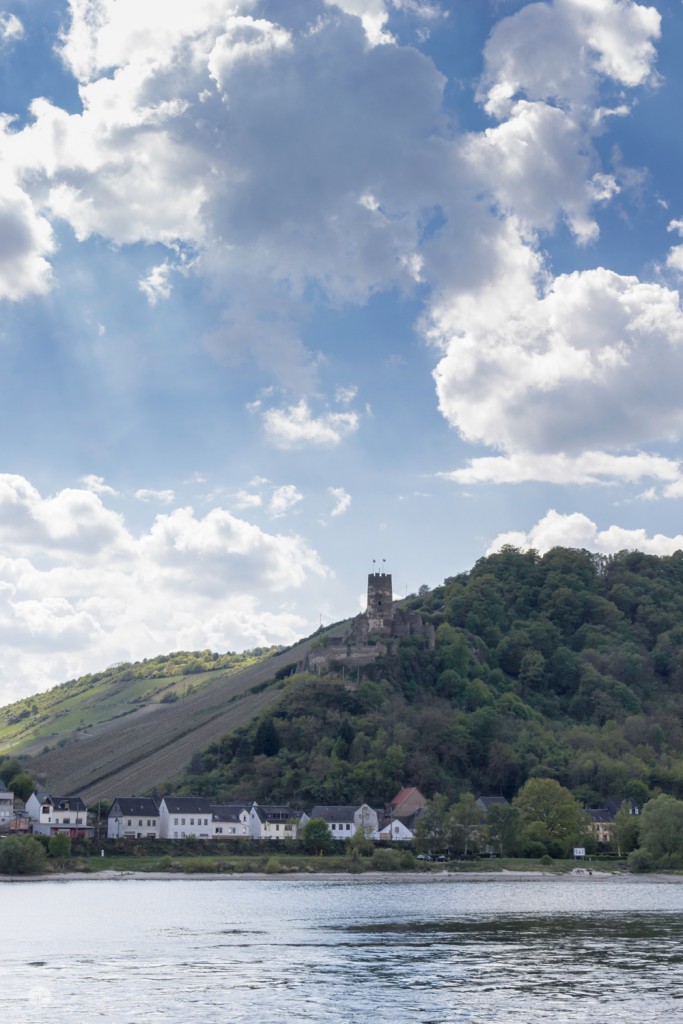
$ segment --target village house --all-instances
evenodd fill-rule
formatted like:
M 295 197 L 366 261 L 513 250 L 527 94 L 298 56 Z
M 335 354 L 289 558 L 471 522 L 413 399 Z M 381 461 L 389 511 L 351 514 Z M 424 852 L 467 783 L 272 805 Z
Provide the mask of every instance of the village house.
M 160 838 L 160 812 L 155 800 L 148 798 L 135 797 L 133 798 L 117 798 L 113 803 L 108 816 L 107 829 L 107 838 L 111 839 L 122 838 Z
M 368 839 L 377 839 L 379 830 L 379 819 L 378 812 L 370 807 L 366 802 L 359 806 L 349 805 L 317 805 L 313 807 L 309 815 L 302 815 L 301 824 L 313 819 L 321 819 L 326 822 L 334 839 L 338 840 L 351 839 L 361 828 Z
M 296 839 L 298 833 L 299 813 L 287 806 L 261 806 L 255 802 L 250 807 L 250 834 L 252 838 L 273 840 Z
M 250 814 L 247 803 L 234 803 L 230 804 L 212 805 L 212 838 L 222 839 L 227 838 L 250 838 Z
M 380 824 L 377 833 L 377 840 L 384 842 L 409 842 L 415 838 L 414 830 L 405 822 L 411 820 L 415 816 L 410 816 L 406 819 L 392 818 L 386 819 Z
M 211 801 L 207 798 L 189 797 L 173 797 L 169 796 L 162 798 L 159 808 L 160 822 L 160 838 L 169 839 L 183 839 L 191 837 L 211 839 L 213 830 L 213 810 Z
M 26 803 L 26 809 L 31 825 L 31 830 L 34 834 L 51 835 L 62 833 L 66 834 L 71 838 L 83 838 L 92 834 L 93 829 L 87 822 L 87 807 L 80 797 L 75 795 L 54 797 L 47 793 L 33 792 Z
M 0 779 L 0 832 L 6 832 L 10 830 L 13 816 L 14 796 L 13 792 L 8 789 L 4 782 Z

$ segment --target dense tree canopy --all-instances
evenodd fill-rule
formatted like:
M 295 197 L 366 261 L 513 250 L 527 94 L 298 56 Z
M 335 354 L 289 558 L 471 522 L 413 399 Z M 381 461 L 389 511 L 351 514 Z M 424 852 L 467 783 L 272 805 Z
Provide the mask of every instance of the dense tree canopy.
M 369 802 L 379 806 L 406 782 L 417 786 L 429 797 L 442 792 L 452 805 L 464 794 L 499 794 L 511 800 L 528 779 L 546 778 L 567 789 L 580 805 L 599 807 L 608 797 L 629 798 L 641 804 L 661 791 L 683 799 L 683 552 L 664 558 L 628 551 L 609 557 L 558 547 L 542 556 L 508 547 L 477 562 L 471 571 L 447 579 L 444 584 L 408 599 L 407 605 L 435 627 L 435 649 L 419 637 L 406 638 L 392 654 L 377 659 L 357 685 L 331 672 L 323 677 L 294 674 L 284 680 L 280 701 L 263 719 L 204 750 L 201 774 L 188 777 L 188 788 L 225 799 L 253 797 L 263 802 L 294 801 L 300 804 Z

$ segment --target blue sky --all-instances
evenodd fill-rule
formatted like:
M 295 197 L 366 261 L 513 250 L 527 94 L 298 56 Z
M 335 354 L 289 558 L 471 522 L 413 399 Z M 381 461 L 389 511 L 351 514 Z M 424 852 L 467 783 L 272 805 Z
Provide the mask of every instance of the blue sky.
M 134 0 L 10 0 L 0 7 L 0 641 L 0 704 L 114 662 L 180 649 L 235 650 L 293 640 L 361 608 L 366 575 L 375 560 L 392 572 L 397 595 L 438 584 L 505 542 L 540 550 L 566 543 L 608 553 L 631 547 L 665 555 L 681 547 L 683 318 L 678 291 L 683 271 L 680 105 L 683 10 L 679 0 L 558 0 L 529 4 L 514 0 L 298 0 Z

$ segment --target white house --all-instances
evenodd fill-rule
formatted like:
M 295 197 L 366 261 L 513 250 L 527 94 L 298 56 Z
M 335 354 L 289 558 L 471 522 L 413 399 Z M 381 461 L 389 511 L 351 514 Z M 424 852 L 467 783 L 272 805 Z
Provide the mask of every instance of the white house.
M 378 812 L 365 803 L 359 806 L 347 805 L 315 805 L 307 819 L 320 818 L 326 821 L 334 839 L 342 840 L 350 838 L 362 828 L 368 839 L 378 839 L 379 823 Z
M 10 830 L 13 816 L 13 806 L 14 796 L 2 780 L 0 780 L 0 832 L 5 832 Z
M 32 833 L 50 835 L 65 833 L 72 838 L 83 837 L 91 834 L 93 830 L 87 823 L 87 807 L 80 797 L 75 795 L 60 797 L 52 797 L 47 793 L 34 792 L 26 802 L 26 811 L 30 819 Z
M 211 801 L 207 798 L 191 797 L 163 797 L 159 806 L 160 824 L 160 837 L 167 839 L 181 839 L 192 837 L 210 839 L 213 833 L 213 810 Z
M 286 806 L 261 806 L 254 802 L 250 810 L 250 836 L 255 839 L 296 839 L 298 830 L 299 814 L 291 808 Z
M 403 842 L 408 842 L 415 838 L 413 832 L 404 821 L 398 818 L 389 818 L 382 822 L 378 830 L 377 837 L 380 841 Z
M 150 798 L 133 797 L 135 798 L 117 798 L 113 803 L 108 816 L 107 831 L 107 837 L 111 839 L 122 838 L 160 838 L 160 814 L 156 801 Z
M 212 804 L 212 837 L 217 839 L 230 838 L 250 838 L 250 813 L 247 804 Z

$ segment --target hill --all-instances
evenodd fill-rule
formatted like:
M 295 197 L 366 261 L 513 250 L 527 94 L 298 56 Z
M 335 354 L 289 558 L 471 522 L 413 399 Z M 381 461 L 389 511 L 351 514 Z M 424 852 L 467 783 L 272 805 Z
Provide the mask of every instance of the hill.
M 531 776 L 553 777 L 586 804 L 599 807 L 606 797 L 630 797 L 640 803 L 661 791 L 683 798 L 683 552 L 661 558 L 630 551 L 607 557 L 558 547 L 544 555 L 508 548 L 481 560 L 471 569 L 402 602 L 404 617 L 415 613 L 428 628 L 383 645 L 366 629 L 364 651 L 377 643 L 378 658 L 353 672 L 332 658 L 321 665 L 320 649 L 338 650 L 344 624 L 320 632 L 285 652 L 253 652 L 249 655 L 175 655 L 85 678 L 0 711 L 0 749 L 32 755 L 27 770 L 42 773 L 50 789 L 82 792 L 87 800 L 171 789 L 226 799 L 255 798 L 263 802 L 353 803 L 365 800 L 379 805 L 404 784 L 417 785 L 428 797 L 439 792 L 454 800 L 467 791 L 513 796 Z M 312 650 L 317 673 L 289 673 Z
M 249 720 L 274 700 L 283 677 L 309 649 L 310 639 L 285 651 L 276 648 L 221 656 L 207 652 L 180 652 L 137 663 L 120 665 L 69 682 L 0 709 L 0 755 L 20 757 L 29 772 L 55 793 L 79 792 L 86 800 L 110 799 L 119 794 L 142 793 L 178 777 L 198 749 Z
M 474 568 L 407 602 L 436 630 L 433 650 L 425 638 L 412 636 L 367 668 L 357 686 L 331 667 L 326 677 L 292 675 L 267 711 L 196 756 L 184 781 L 185 790 L 226 799 L 252 796 L 264 802 L 336 803 L 383 802 L 404 783 L 416 784 L 428 797 L 439 791 L 454 799 L 467 790 L 511 796 L 532 776 L 553 777 L 589 806 L 600 806 L 607 796 L 631 797 L 640 803 L 660 791 L 683 797 L 683 552 L 660 558 L 627 551 L 609 558 L 557 547 L 543 556 L 510 548 L 478 561 Z

